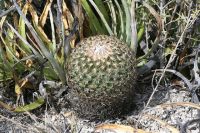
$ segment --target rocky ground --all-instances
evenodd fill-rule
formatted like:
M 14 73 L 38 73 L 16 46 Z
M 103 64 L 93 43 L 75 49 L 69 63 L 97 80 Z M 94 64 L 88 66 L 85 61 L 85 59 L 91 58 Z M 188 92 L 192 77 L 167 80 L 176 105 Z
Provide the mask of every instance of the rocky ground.
M 199 116 L 199 112 L 197 108 L 200 108 L 194 104 L 193 96 L 186 87 L 174 86 L 173 85 L 161 86 L 159 88 L 155 93 L 148 107 L 144 111 L 144 105 L 148 100 L 153 90 L 149 85 L 143 85 L 139 85 L 135 98 L 136 108 L 132 110 L 129 114 L 121 118 L 117 118 L 113 120 L 99 121 L 93 122 L 86 120 L 81 119 L 77 117 L 75 113 L 71 110 L 66 108 L 60 108 L 58 113 L 57 105 L 51 106 L 47 110 L 45 106 L 38 110 L 30 113 L 24 113 L 20 114 L 16 113 L 0 108 L 0 133 L 8 133 L 12 132 L 19 133 L 34 133 L 32 132 L 38 133 L 42 132 L 53 133 L 90 133 L 94 132 L 96 126 L 102 124 L 110 124 L 112 123 L 126 125 L 133 127 L 137 126 L 138 127 L 148 132 L 155 133 L 174 133 L 178 132 L 193 133 L 198 133 L 200 132 L 198 116 Z M 97 133 L 114 133 L 114 131 L 109 131 L 102 130 Z M 59 98 L 59 102 L 65 102 L 65 97 Z

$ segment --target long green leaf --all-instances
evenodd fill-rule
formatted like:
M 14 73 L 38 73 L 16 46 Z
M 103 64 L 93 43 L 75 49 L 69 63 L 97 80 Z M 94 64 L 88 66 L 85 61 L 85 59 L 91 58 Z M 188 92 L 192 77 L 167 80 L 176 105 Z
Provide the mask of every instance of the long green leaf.
M 93 0 L 89 0 L 90 2 L 97 12 L 105 26 L 107 30 L 110 35 L 113 35 L 113 32 L 106 20 L 101 12 L 97 6 L 94 2 Z
M 126 30 L 126 43 L 129 44 L 131 43 L 131 26 L 130 28 L 131 24 L 131 20 L 130 7 L 127 2 L 126 0 L 121 0 L 125 13 L 126 21 L 125 20 Z
M 14 112 L 19 112 L 17 113 L 23 112 L 30 111 L 39 107 L 44 104 L 44 98 L 38 98 L 37 100 L 32 103 L 29 104 L 24 106 L 20 106 L 16 108 L 15 108 Z
M 107 10 L 107 8 L 106 8 L 104 3 L 106 2 L 103 0 L 94 0 L 95 4 L 99 7 L 100 12 L 102 13 L 104 17 L 107 22 L 108 23 L 112 22 L 110 21 L 109 12 Z
M 139 30 L 137 34 L 138 41 L 138 45 L 140 43 L 144 34 L 145 30 L 145 28 L 144 23 L 143 23 L 139 25 Z
M 45 46 L 43 42 L 42 42 L 40 38 L 37 34 L 30 22 L 28 21 L 18 5 L 16 1 L 17 0 L 13 0 L 15 6 L 18 12 L 23 18 L 25 22 L 25 23 L 30 31 L 35 40 L 40 48 L 45 57 L 48 59 L 56 72 L 63 84 L 66 84 L 66 75 L 63 69 L 55 59 L 54 57 Z
M 83 7 L 86 12 L 87 15 L 89 19 L 89 22 L 91 30 L 95 33 L 98 33 L 103 34 L 107 32 L 105 31 L 104 31 L 98 19 L 94 13 L 94 12 L 91 8 L 87 1 L 88 0 L 81 0 L 81 3 Z
M 39 60 L 39 61 L 43 62 L 44 61 L 43 58 L 39 53 L 33 46 L 29 44 L 29 42 L 25 39 L 16 31 L 12 25 L 7 22 L 6 24 L 10 27 L 10 28 L 17 36 L 18 37 L 22 40 L 20 41 L 24 41 L 22 42 L 25 43 L 32 51 Z M 18 47 L 21 51 L 22 50 L 20 46 Z
M 120 28 L 119 33 L 120 39 L 123 39 L 125 37 L 125 33 L 123 32 L 125 32 L 124 23 L 125 23 L 123 17 L 124 12 L 123 11 L 118 2 L 118 0 L 114 0 L 115 3 L 117 7 L 119 15 L 118 17 L 119 19 L 120 26 L 119 30 Z
M 0 81 L 6 80 L 12 78 L 11 70 L 12 70 L 11 64 L 9 63 L 5 56 L 5 52 L 3 51 L 3 47 L 2 46 L 4 45 L 0 44 Z
M 111 21 L 112 19 L 111 23 L 112 27 L 112 31 L 115 33 L 113 34 L 117 36 L 118 35 L 117 32 L 117 14 L 118 14 L 116 9 L 115 8 L 115 7 L 112 1 L 108 1 L 107 3 L 110 11 L 111 17 Z
M 19 24 L 18 31 L 21 36 L 26 40 L 26 30 L 24 21 L 22 17 L 20 15 Z M 25 43 L 21 40 L 19 40 L 20 46 L 21 49 L 22 47 L 26 54 L 27 53 L 28 54 L 29 53 L 30 55 L 31 51 L 30 47 L 25 44 L 27 43 Z M 28 6 L 29 6 L 28 3 L 26 3 L 23 8 L 22 10 L 25 15 L 27 14 Z

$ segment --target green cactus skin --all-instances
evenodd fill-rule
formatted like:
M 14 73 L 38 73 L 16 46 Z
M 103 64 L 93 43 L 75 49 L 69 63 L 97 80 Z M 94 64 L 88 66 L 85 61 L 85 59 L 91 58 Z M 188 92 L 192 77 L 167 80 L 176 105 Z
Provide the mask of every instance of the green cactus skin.
M 67 63 L 67 72 L 68 84 L 70 87 L 68 97 L 74 110 L 82 117 L 92 120 L 93 119 L 98 119 L 113 118 L 125 113 L 129 111 L 133 106 L 134 87 L 136 78 L 135 65 L 135 59 L 129 47 L 121 41 L 113 36 L 99 35 L 97 36 L 89 37 L 79 43 L 77 48 L 73 50 Z

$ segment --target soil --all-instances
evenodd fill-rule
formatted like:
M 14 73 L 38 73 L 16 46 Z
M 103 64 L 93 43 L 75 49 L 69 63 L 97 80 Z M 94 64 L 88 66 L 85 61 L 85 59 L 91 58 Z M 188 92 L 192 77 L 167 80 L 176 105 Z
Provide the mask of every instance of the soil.
M 0 133 L 9 133 L 13 132 L 18 133 L 39 133 L 43 132 L 52 133 L 90 133 L 94 132 L 95 126 L 102 124 L 109 124 L 113 123 L 127 125 L 134 127 L 136 126 L 139 128 L 152 133 L 168 133 L 177 131 L 185 133 L 200 133 L 199 122 L 199 111 L 193 107 L 189 107 L 194 104 L 193 98 L 191 94 L 186 87 L 174 86 L 170 85 L 164 86 L 160 86 L 154 95 L 148 107 L 144 111 L 144 105 L 148 100 L 153 90 L 149 84 L 138 85 L 137 90 L 135 97 L 136 108 L 129 113 L 125 116 L 111 120 L 99 121 L 89 121 L 84 119 L 78 118 L 75 112 L 69 108 L 64 104 L 66 100 L 65 96 L 61 97 L 58 101 L 53 104 L 49 104 L 52 102 L 47 102 L 48 107 L 44 105 L 44 106 L 29 113 L 14 113 L 3 108 L 0 108 Z M 175 103 L 177 103 L 186 102 L 189 104 L 182 106 L 175 105 Z M 112 133 L 115 131 L 102 131 L 102 133 Z M 160 106 L 164 104 L 167 106 Z

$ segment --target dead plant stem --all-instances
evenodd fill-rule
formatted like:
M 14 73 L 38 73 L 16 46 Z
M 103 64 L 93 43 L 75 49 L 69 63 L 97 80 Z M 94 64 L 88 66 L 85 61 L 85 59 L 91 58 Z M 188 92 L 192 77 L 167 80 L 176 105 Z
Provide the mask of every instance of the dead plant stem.
M 184 29 L 176 45 L 176 46 L 173 51 L 167 64 L 163 70 L 163 72 L 157 83 L 156 87 L 154 88 L 152 93 L 150 97 L 147 102 L 147 103 L 144 108 L 139 115 L 138 119 L 137 124 L 139 123 L 141 119 L 144 114 L 145 111 L 149 105 L 149 104 L 158 88 L 160 84 L 160 83 L 164 76 L 166 71 L 170 65 L 173 60 L 174 57 L 176 53 L 176 51 L 179 45 L 183 43 L 182 42 L 184 38 L 186 32 L 185 32 L 191 25 L 191 24 L 195 22 L 195 19 L 191 20 L 192 17 L 190 16 L 189 15 L 188 20 Z M 156 71 L 155 72 L 156 74 Z

